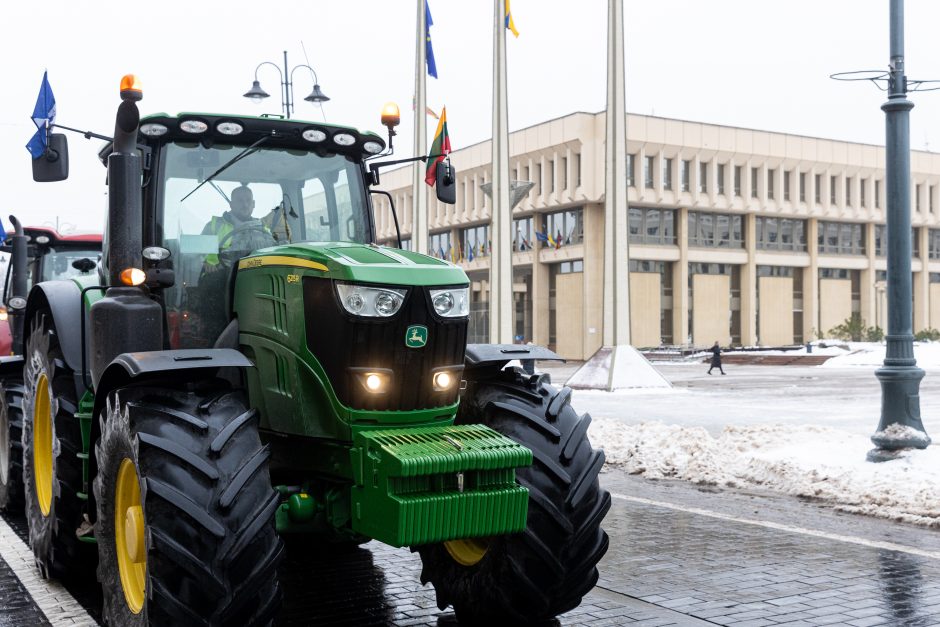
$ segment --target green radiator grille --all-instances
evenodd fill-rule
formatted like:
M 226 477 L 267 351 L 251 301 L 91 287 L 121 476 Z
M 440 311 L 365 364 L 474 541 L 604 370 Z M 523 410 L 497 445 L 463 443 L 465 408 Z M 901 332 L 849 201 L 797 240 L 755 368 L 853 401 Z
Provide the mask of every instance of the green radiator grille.
M 515 468 L 532 464 L 532 452 L 484 425 L 461 425 L 457 426 L 390 429 L 356 433 L 351 455 L 355 479 L 353 495 L 353 530 L 395 546 L 413 545 L 452 539 L 504 534 L 525 530 L 528 491 L 515 482 Z

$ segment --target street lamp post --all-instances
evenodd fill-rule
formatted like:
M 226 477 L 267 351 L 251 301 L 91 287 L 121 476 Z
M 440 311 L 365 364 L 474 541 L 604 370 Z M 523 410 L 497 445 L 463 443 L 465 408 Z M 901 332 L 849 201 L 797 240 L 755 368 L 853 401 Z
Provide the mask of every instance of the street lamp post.
M 298 65 L 288 71 L 289 66 L 287 58 L 287 51 L 283 51 L 284 65 L 283 72 L 277 64 L 270 61 L 265 61 L 259 64 L 256 68 L 251 89 L 243 95 L 257 104 L 271 95 L 261 88 L 258 78 L 258 70 L 265 65 L 273 66 L 279 73 L 281 80 L 281 92 L 282 108 L 286 119 L 290 119 L 291 114 L 294 110 L 293 83 L 293 72 L 300 68 L 310 69 L 314 79 L 313 91 L 303 100 L 314 103 L 322 103 L 330 100 L 321 90 L 316 73 L 310 65 L 302 64 Z
M 882 401 L 879 425 L 871 440 L 877 446 L 866 455 L 869 461 L 878 462 L 894 459 L 905 449 L 927 447 L 931 441 L 924 428 L 920 414 L 919 387 L 925 372 L 917 367 L 913 352 L 912 316 L 910 150 L 909 114 L 914 105 L 907 97 L 908 91 L 937 89 L 934 81 L 911 80 L 904 74 L 904 0 L 890 0 L 889 71 L 865 71 L 834 74 L 832 78 L 843 80 L 869 80 L 887 92 L 888 100 L 880 107 L 886 113 L 886 134 L 887 314 L 886 355 L 883 365 L 875 373 L 882 387 Z

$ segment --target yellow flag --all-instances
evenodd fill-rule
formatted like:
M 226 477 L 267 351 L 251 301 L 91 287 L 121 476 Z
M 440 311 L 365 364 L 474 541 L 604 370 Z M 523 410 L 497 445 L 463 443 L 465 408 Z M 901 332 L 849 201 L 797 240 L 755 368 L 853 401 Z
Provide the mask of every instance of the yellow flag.
M 515 37 L 519 37 L 519 33 L 516 28 L 514 24 L 510 8 L 510 0 L 505 0 L 505 27 L 511 31 Z

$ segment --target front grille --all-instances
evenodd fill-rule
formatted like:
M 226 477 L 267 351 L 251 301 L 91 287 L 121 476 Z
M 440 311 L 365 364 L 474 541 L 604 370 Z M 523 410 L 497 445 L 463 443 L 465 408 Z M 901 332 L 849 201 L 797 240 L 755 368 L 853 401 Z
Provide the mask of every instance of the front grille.
M 303 285 L 307 346 L 324 368 L 339 400 L 346 406 L 354 409 L 380 411 L 407 411 L 445 406 L 457 401 L 457 388 L 444 392 L 433 392 L 431 374 L 436 367 L 463 365 L 468 323 L 466 319 L 445 320 L 433 313 L 428 289 L 423 287 L 409 287 L 402 309 L 392 318 L 363 318 L 349 315 L 339 303 L 331 280 L 305 276 Z M 373 394 L 366 391 L 350 368 L 384 369 L 393 372 L 390 388 L 385 394 Z M 428 342 L 423 348 L 408 348 L 405 344 L 406 330 L 413 325 L 422 325 L 428 328 Z

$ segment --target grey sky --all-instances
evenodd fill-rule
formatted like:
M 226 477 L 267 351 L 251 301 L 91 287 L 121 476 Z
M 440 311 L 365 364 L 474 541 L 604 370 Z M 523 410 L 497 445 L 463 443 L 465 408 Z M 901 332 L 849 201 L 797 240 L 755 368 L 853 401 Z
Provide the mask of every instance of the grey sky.
M 0 159 L 4 185 L 2 217 L 15 211 L 27 225 L 59 220 L 80 230 L 101 228 L 105 204 L 104 168 L 94 158 L 101 143 L 70 134 L 71 176 L 67 182 L 41 185 L 32 182 L 25 144 L 35 129 L 29 119 L 44 69 L 48 69 L 62 124 L 111 134 L 121 75 L 136 72 L 144 86 L 143 112 L 203 111 L 254 114 L 279 111 L 277 72 L 263 67 L 258 78 L 272 97 L 259 108 L 240 96 L 250 87 L 255 66 L 266 59 L 281 64 L 281 51 L 287 48 L 291 65 L 303 63 L 302 40 L 324 91 L 332 99 L 322 107 L 328 121 L 381 132 L 378 113 L 385 100 L 397 100 L 403 112 L 396 155 L 411 155 L 416 0 L 323 0 L 265 5 L 253 2 L 71 2 L 48 0 L 40 11 L 24 2 L 6 3 L 0 31 L 5 92 L 0 120 Z M 883 144 L 884 116 L 878 108 L 885 96 L 868 83 L 836 83 L 827 77 L 832 72 L 887 67 L 888 0 L 655 0 L 625 0 L 627 109 L 632 112 Z M 521 37 L 508 40 L 510 128 L 517 129 L 578 110 L 597 111 L 605 106 L 606 0 L 512 0 L 512 11 Z M 438 110 L 446 104 L 453 147 L 458 148 L 490 137 L 493 2 L 486 0 L 429 0 L 435 24 L 431 31 L 440 79 L 429 78 L 428 105 Z M 940 80 L 939 3 L 934 0 L 906 0 L 906 46 L 908 77 Z M 940 93 L 913 94 L 912 147 L 940 150 Z M 321 110 L 301 100 L 313 87 L 309 74 L 299 69 L 294 75 L 298 118 L 320 120 Z M 436 122 L 429 118 L 429 140 Z

